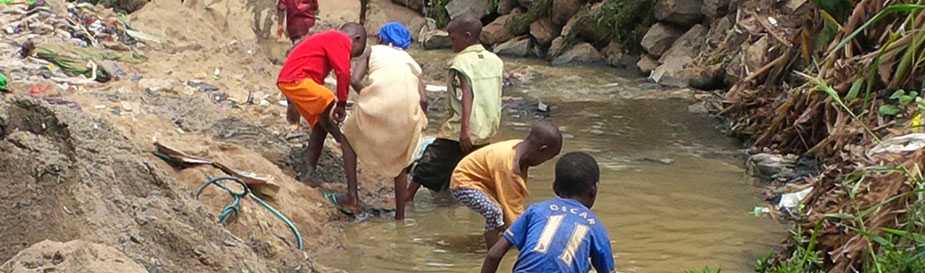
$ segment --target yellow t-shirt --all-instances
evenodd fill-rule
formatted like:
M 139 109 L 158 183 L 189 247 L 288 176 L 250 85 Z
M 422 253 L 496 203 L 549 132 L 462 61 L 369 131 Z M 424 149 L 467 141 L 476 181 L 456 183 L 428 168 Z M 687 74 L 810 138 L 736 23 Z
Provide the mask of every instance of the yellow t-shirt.
M 450 189 L 474 189 L 484 192 L 500 205 L 504 213 L 505 224 L 509 225 L 523 212 L 528 192 L 525 179 L 514 172 L 515 147 L 523 140 L 509 140 L 489 145 L 477 150 L 468 155 L 458 164 L 451 177 Z

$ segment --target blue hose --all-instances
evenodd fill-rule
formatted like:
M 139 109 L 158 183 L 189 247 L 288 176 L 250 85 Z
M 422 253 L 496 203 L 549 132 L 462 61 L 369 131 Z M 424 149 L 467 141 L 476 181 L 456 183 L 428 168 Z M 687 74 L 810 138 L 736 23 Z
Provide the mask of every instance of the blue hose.
M 200 186 L 197 191 L 195 196 L 197 200 L 204 190 L 210 185 L 214 185 L 232 195 L 232 201 L 222 209 L 218 216 L 219 223 L 224 225 L 226 221 L 232 214 L 236 214 L 240 212 L 241 203 L 241 199 L 249 197 L 261 206 L 268 210 L 277 218 L 286 224 L 294 235 L 298 249 L 304 251 L 304 242 L 302 236 L 293 222 L 282 213 L 273 207 L 268 203 L 252 193 L 248 187 L 243 181 L 236 177 L 228 176 L 220 177 L 208 177 L 207 182 Z M 237 192 L 232 190 L 220 182 L 231 181 L 236 183 L 244 190 Z

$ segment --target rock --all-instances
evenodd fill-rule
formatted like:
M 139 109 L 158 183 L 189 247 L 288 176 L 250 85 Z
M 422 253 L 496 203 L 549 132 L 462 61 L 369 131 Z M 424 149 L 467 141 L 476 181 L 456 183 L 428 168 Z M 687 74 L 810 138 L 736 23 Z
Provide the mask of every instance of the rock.
M 640 71 L 647 74 L 650 73 L 657 68 L 660 64 L 656 59 L 657 58 L 650 56 L 652 55 L 644 54 L 640 57 L 640 59 L 637 63 L 637 67 L 638 67 Z
M 494 52 L 499 55 L 505 56 L 520 57 L 525 57 L 530 56 L 533 52 L 533 43 L 529 36 L 521 36 L 498 45 L 494 48 Z
M 174 90 L 174 88 L 178 86 L 178 81 L 171 79 L 150 79 L 147 78 L 139 80 L 139 84 L 143 89 L 147 91 L 156 92 L 169 91 Z
M 655 16 L 659 21 L 671 23 L 680 26 L 691 26 L 698 23 L 703 19 L 703 15 L 701 12 L 701 7 L 703 4 L 703 0 L 657 0 L 655 7 Z
M 530 24 L 530 34 L 536 41 L 540 45 L 544 47 L 549 46 L 554 39 L 558 36 L 559 32 L 558 28 L 553 24 L 550 18 L 542 18 Z
M 609 44 L 602 52 L 606 59 L 608 64 L 615 67 L 622 68 L 628 68 L 633 66 L 639 61 L 639 57 L 632 56 L 632 54 L 628 54 L 619 43 L 614 41 Z
M 580 20 L 579 16 L 574 16 L 562 27 L 561 32 L 561 36 L 566 37 L 571 37 L 577 35 L 577 33 L 573 34 L 572 32 L 577 31 L 576 27 L 580 21 Z
M 586 64 L 603 63 L 604 59 L 603 55 L 589 43 L 581 43 L 576 45 L 561 55 L 557 57 L 552 61 L 552 65 L 577 64 Z
M 703 4 L 701 7 L 701 13 L 712 21 L 714 19 L 724 15 L 728 12 L 729 0 L 703 0 Z
M 440 30 L 433 30 L 426 32 L 422 33 L 422 44 L 425 49 L 443 49 L 452 47 L 452 43 L 447 32 Z
M 756 41 L 750 45 L 746 46 L 745 59 L 745 65 L 749 71 L 755 71 L 757 70 L 766 64 L 769 45 L 768 37 L 765 35 L 760 38 Z
M 567 44 L 564 38 L 560 36 L 555 39 L 551 42 L 550 46 L 546 53 L 547 58 L 551 59 L 559 56 L 568 48 L 565 48 Z
M 784 179 L 795 176 L 795 170 L 798 158 L 792 155 L 784 156 L 784 155 L 764 153 L 759 153 L 749 157 L 746 164 L 750 174 L 768 181 L 776 180 L 780 178 Z
M 52 272 L 86 272 L 109 273 L 148 273 L 146 269 L 121 252 L 112 247 L 79 240 L 64 243 L 45 240 L 21 251 L 15 256 L 0 266 L 0 272 L 9 273 Z
M 488 8 L 490 7 L 490 3 L 485 0 L 451 0 L 445 7 L 445 8 L 449 15 L 451 20 L 462 16 L 467 15 L 472 16 L 476 18 L 481 18 L 485 16 L 488 12 Z
M 562 26 L 566 24 L 573 16 L 577 14 L 579 10 L 584 4 L 584 0 L 553 0 L 551 11 L 551 22 L 556 26 Z
M 679 38 L 675 43 L 658 61 L 662 64 L 651 73 L 650 79 L 662 85 L 677 87 L 688 87 L 691 79 L 697 78 L 699 75 L 695 69 L 689 69 L 695 58 L 699 53 L 707 32 L 707 29 L 701 25 L 694 25 L 689 31 Z
M 511 39 L 515 36 L 511 33 L 510 29 L 513 17 L 516 15 L 516 11 L 510 14 L 501 16 L 487 25 L 483 27 L 481 35 L 481 42 L 486 45 L 494 45 Z
M 710 47 L 714 48 L 718 47 L 724 41 L 727 34 L 733 25 L 729 17 L 723 17 L 713 22 L 707 35 L 707 43 Z
M 651 27 L 641 41 L 641 45 L 645 51 L 654 56 L 660 56 L 668 50 L 683 33 L 682 31 L 672 26 L 661 23 L 657 23 Z

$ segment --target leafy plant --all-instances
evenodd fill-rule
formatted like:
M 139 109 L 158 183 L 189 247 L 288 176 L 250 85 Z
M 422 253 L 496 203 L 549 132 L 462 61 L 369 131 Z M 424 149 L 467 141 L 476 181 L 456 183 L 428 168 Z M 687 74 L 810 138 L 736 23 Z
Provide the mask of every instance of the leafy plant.
M 897 116 L 902 113 L 905 108 L 914 102 L 919 110 L 925 110 L 925 100 L 919 96 L 919 93 L 915 91 L 906 91 L 901 89 L 894 92 L 888 99 L 896 103 L 884 104 L 880 106 L 879 111 L 880 115 L 885 116 Z

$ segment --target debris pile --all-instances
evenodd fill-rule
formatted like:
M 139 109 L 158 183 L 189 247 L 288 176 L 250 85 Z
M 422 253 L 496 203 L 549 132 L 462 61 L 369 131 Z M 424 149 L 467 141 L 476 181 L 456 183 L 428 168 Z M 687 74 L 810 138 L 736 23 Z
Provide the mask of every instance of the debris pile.
M 129 77 L 125 64 L 137 64 L 147 60 L 138 49 L 143 48 L 145 42 L 153 41 L 150 37 L 132 29 L 126 22 L 124 15 L 118 15 L 111 10 L 86 3 L 45 2 L 40 1 L 31 4 L 24 2 L 15 2 L 0 6 L 0 13 L 5 14 L 0 20 L 5 37 L 4 41 L 0 44 L 0 65 L 10 81 L 8 89 L 14 91 L 31 89 L 35 86 L 55 85 L 56 89 L 67 90 L 80 86 Z
M 730 87 L 722 100 L 711 103 L 715 110 L 729 119 L 732 133 L 752 140 L 752 151 L 799 155 L 816 158 L 823 164 L 819 173 L 789 181 L 790 195 L 779 203 L 796 208 L 798 230 L 789 248 L 760 268 L 760 272 L 776 272 L 782 268 L 795 268 L 793 272 L 873 272 L 873 268 L 887 272 L 923 272 L 923 263 L 904 263 L 905 269 L 897 269 L 892 262 L 902 260 L 915 261 L 925 253 L 921 239 L 925 232 L 922 166 L 925 154 L 918 144 L 925 104 L 921 89 L 925 67 L 922 44 L 925 25 L 925 7 L 914 1 L 863 1 L 749 0 L 730 6 L 730 15 L 715 22 L 726 25 L 727 32 L 708 32 L 702 53 L 693 60 L 694 68 L 707 75 L 704 79 Z M 802 206 L 794 206 L 793 199 L 804 199 Z

